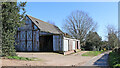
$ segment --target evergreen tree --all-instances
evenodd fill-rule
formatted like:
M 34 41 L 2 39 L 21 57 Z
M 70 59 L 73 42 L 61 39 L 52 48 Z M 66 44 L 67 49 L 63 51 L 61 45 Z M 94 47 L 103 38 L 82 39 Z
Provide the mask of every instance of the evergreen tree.
M 15 51 L 15 47 L 16 43 L 15 44 L 15 39 L 16 35 L 15 37 L 17 30 L 17 28 L 21 26 L 24 22 L 25 9 L 24 8 L 26 4 L 26 2 L 18 2 L 20 3 L 16 2 L 2 2 L 1 7 L 2 5 L 2 13 L 1 11 L 2 15 L 2 20 L 1 18 L 2 24 L 2 55 L 5 56 L 12 56 L 16 55 Z
M 91 31 L 87 34 L 86 39 L 86 44 L 85 49 L 89 50 L 93 50 L 98 51 L 100 50 L 101 40 L 102 40 L 101 37 L 96 33 L 98 32 L 91 32 Z
M 2 25 L 1 27 L 2 24 L 0 22 L 0 55 L 2 52 L 2 48 L 1 50 L 2 42 Z

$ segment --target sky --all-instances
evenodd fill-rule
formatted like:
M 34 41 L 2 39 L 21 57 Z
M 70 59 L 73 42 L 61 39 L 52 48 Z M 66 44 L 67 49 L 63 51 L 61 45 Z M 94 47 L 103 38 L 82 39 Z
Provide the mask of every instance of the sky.
M 46 21 L 44 22 L 50 21 L 55 23 L 55 25 L 57 25 L 61 30 L 64 23 L 64 20 L 74 11 L 78 10 L 83 11 L 87 13 L 88 13 L 89 16 L 92 17 L 95 22 L 97 22 L 98 26 L 97 24 L 97 28 L 96 30 L 98 33 L 102 38 L 102 40 L 107 40 L 106 36 L 107 34 L 106 26 L 108 25 L 112 25 L 117 28 L 118 28 L 118 2 L 27 2 L 25 9 L 26 9 L 26 14 L 30 15 L 41 20 Z

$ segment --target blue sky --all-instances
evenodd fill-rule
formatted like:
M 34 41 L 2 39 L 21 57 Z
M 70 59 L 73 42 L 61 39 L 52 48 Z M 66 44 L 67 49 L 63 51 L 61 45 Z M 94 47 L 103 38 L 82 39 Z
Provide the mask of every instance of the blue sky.
M 68 18 L 66 17 L 70 15 L 72 11 L 81 10 L 89 14 L 89 16 L 93 18 L 94 21 L 98 23 L 97 30 L 98 34 L 102 37 L 103 40 L 106 40 L 105 36 L 107 35 L 106 28 L 107 25 L 112 25 L 116 27 L 117 29 L 118 25 L 118 3 L 116 2 L 28 2 L 26 5 L 26 12 L 27 10 L 26 14 L 30 15 L 39 19 L 47 22 L 48 21 L 56 22 L 55 23 L 61 30 L 62 28 L 62 26 L 64 22 L 64 19 Z

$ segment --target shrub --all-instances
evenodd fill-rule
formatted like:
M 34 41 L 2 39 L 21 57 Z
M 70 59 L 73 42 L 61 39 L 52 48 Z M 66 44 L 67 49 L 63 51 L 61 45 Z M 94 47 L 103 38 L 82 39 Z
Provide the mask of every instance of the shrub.
M 108 58 L 109 65 L 113 67 L 114 68 L 120 67 L 120 55 L 116 52 L 112 51 L 114 52 L 110 52 L 109 55 L 109 60 Z
M 112 67 L 114 68 L 119 68 L 120 66 L 120 64 L 117 64 Z

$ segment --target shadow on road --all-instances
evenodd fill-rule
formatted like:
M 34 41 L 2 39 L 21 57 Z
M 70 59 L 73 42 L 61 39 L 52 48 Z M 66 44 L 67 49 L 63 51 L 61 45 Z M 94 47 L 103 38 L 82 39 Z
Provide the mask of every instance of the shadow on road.
M 94 62 L 94 65 L 97 66 L 108 66 L 108 61 L 107 63 L 108 58 L 108 54 L 104 54 L 101 58 Z

